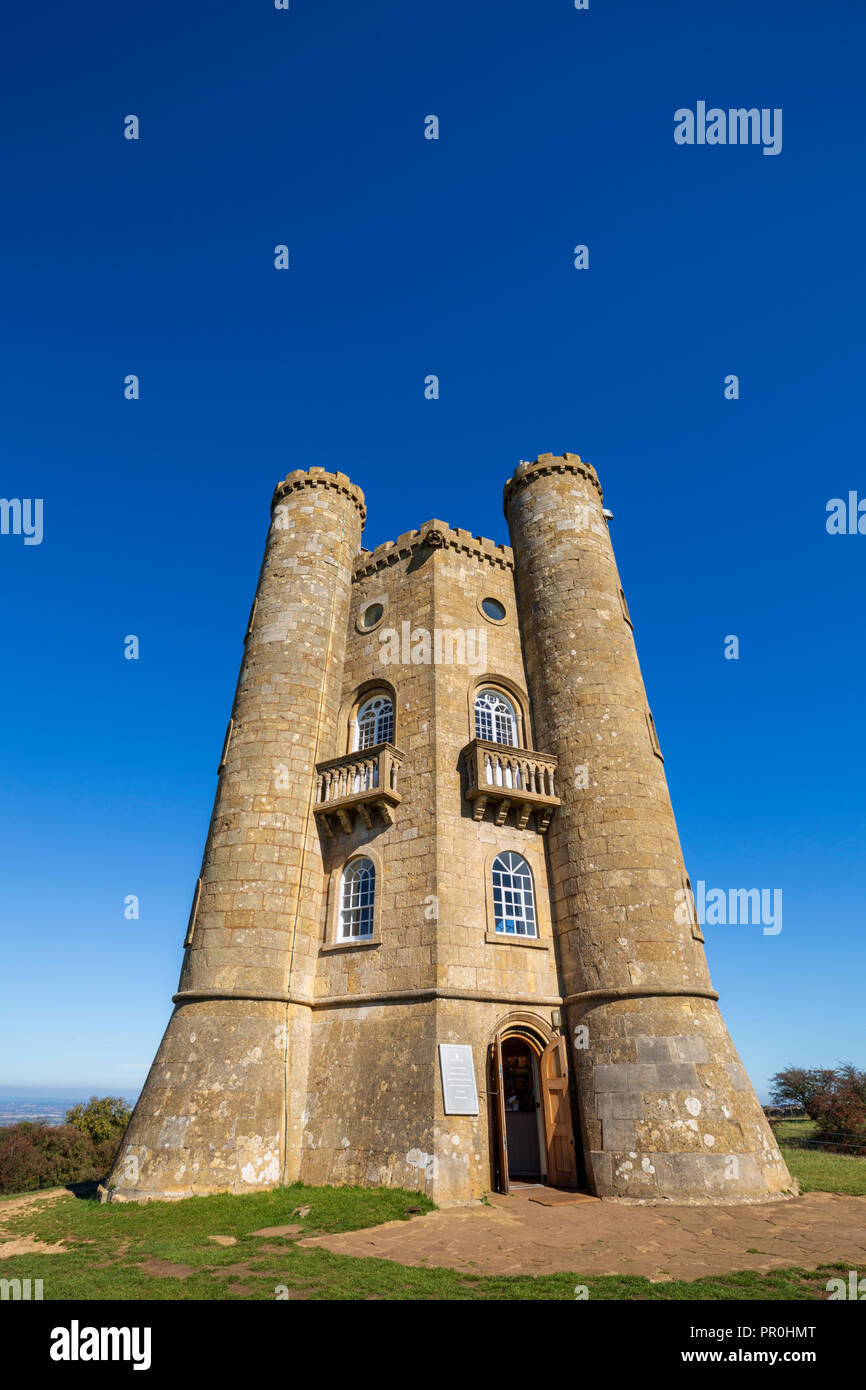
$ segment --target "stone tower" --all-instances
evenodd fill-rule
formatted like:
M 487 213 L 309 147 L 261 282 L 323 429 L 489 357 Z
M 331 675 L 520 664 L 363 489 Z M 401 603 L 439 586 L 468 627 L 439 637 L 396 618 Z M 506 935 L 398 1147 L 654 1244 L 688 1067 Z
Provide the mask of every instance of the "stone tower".
M 532 672 L 537 734 L 559 762 L 562 805 L 549 833 L 548 846 L 564 1000 L 572 1036 L 583 1025 L 574 1057 L 584 1145 L 593 1188 L 598 1195 L 648 1199 L 733 1201 L 758 1199 L 791 1187 L 792 1182 L 716 1005 L 668 792 L 661 753 L 638 663 L 629 613 L 615 562 L 597 476 L 592 466 L 569 454 L 521 464 L 505 489 L 528 671 Z
M 440 1203 L 466 1202 L 520 1178 L 588 1188 L 602 1198 L 721 1203 L 765 1200 L 791 1191 L 791 1180 L 717 1010 L 595 472 L 575 455 L 547 456 L 519 467 L 504 492 L 514 552 L 435 519 L 371 552 L 360 549 L 364 497 L 342 473 L 294 472 L 278 486 L 201 871 L 193 900 L 175 1008 L 109 1181 L 109 1195 L 119 1200 L 260 1189 L 291 1181 L 378 1183 L 425 1190 Z
M 315 469 L 290 474 L 274 493 L 271 527 L 249 623 L 234 704 L 220 760 L 216 795 L 199 879 L 194 894 L 175 1008 L 133 1116 L 113 1176 L 118 1195 L 159 1196 L 271 1186 L 298 1178 L 302 1111 L 305 1106 L 311 1014 L 305 1003 L 313 991 L 324 890 L 321 853 L 312 806 L 311 768 L 333 740 L 339 705 L 352 576 L 365 514 L 362 494 L 346 477 Z

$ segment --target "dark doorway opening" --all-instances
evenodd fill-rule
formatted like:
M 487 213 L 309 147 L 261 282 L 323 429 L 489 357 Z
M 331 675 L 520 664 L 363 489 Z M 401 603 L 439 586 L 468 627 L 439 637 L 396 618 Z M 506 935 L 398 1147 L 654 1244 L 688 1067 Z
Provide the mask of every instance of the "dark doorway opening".
M 530 1028 L 520 1024 L 504 1024 L 496 1033 L 490 1049 L 490 1107 L 492 1162 L 496 1190 L 507 1193 L 511 1183 L 546 1183 L 553 1187 L 576 1190 L 578 1185 L 577 1157 L 569 1094 L 570 1084 L 565 1038 L 554 1034 L 547 1043 Z
M 502 1043 L 503 1096 L 507 1142 L 508 1177 L 510 1181 L 539 1181 L 546 1176 L 546 1164 L 542 1149 L 542 1125 L 540 1088 L 536 1054 L 526 1041 L 520 1038 L 509 1038 Z

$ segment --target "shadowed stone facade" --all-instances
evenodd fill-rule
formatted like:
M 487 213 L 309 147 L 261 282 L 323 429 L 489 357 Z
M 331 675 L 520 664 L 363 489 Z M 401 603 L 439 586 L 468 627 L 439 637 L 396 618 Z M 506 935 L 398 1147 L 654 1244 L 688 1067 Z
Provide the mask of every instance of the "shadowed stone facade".
M 389 1184 L 424 1190 L 442 1204 L 471 1201 L 502 1182 L 516 1151 L 496 1069 L 502 1040 L 524 1038 L 541 1102 L 537 1147 L 540 1177 L 623 1200 L 733 1203 L 765 1200 L 793 1190 L 791 1180 L 715 1004 L 666 784 L 595 472 L 574 454 L 521 464 L 504 490 L 513 551 L 434 520 L 372 552 L 361 549 L 364 497 L 346 476 L 317 469 L 292 473 L 278 487 L 189 928 L 176 1005 L 109 1181 L 110 1196 L 123 1200 L 257 1189 L 287 1182 Z M 538 934 L 508 935 L 493 900 L 493 860 L 509 852 L 530 867 Z M 437 1048 L 442 1042 L 472 1046 L 479 1114 L 445 1114 Z M 347 937 L 343 871 L 362 858 L 375 870 L 375 899 L 363 936 Z M 500 693 L 514 713 L 513 735 L 492 740 L 477 735 L 474 701 L 485 690 Z M 358 714 L 379 697 L 394 709 L 386 738 L 358 747 Z

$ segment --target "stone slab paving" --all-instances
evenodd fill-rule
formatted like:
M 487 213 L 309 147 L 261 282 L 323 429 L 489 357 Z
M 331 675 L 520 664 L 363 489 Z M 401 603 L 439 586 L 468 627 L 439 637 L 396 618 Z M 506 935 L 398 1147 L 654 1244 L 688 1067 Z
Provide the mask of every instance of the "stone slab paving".
M 657 1280 L 694 1278 L 740 1270 L 763 1272 L 788 1266 L 809 1268 L 841 1260 L 866 1275 L 866 1198 L 814 1192 L 791 1200 L 736 1207 L 641 1206 L 588 1200 L 569 1205 L 543 1206 L 526 1190 L 508 1196 L 494 1195 L 489 1204 L 447 1209 L 365 1230 L 305 1239 L 300 1245 L 321 1246 L 338 1253 L 389 1259 L 410 1266 L 447 1267 L 477 1274 L 504 1275 L 574 1272 L 586 1275 L 631 1274 Z

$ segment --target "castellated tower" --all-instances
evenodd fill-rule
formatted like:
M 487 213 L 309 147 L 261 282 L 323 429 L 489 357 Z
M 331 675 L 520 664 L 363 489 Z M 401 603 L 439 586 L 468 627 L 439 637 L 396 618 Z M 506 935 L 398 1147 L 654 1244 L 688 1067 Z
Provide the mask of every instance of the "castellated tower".
M 662 765 L 662 756 L 640 673 L 628 610 L 618 575 L 595 470 L 574 455 L 546 456 L 519 467 L 505 489 L 505 507 L 512 536 L 527 667 L 532 673 L 538 736 L 559 761 L 562 804 L 548 838 L 560 970 L 570 1032 L 583 1044 L 573 1050 L 583 1138 L 592 1189 L 600 1196 L 718 1202 L 758 1200 L 790 1188 L 792 1182 L 716 1006 Z
M 470 1201 L 518 1181 L 541 1182 L 620 1200 L 732 1203 L 782 1196 L 793 1186 L 715 1004 L 595 472 L 575 455 L 544 456 L 517 469 L 504 494 L 514 551 L 434 520 L 371 552 L 360 549 L 364 497 L 342 473 L 293 472 L 278 486 L 199 880 L 194 896 L 175 1008 L 109 1180 L 109 1195 L 119 1201 L 260 1189 L 288 1182 L 388 1184 L 423 1190 L 441 1204 Z
M 271 526 L 250 620 L 234 704 L 221 757 L 217 792 L 188 929 L 176 1006 L 137 1105 L 112 1177 L 117 1197 L 180 1196 L 201 1192 L 251 1189 L 297 1180 L 310 1042 L 310 1000 L 315 976 L 324 888 L 321 851 L 312 806 L 312 768 L 335 737 L 353 567 L 364 519 L 363 495 L 345 477 L 314 469 L 290 474 L 274 493 Z

